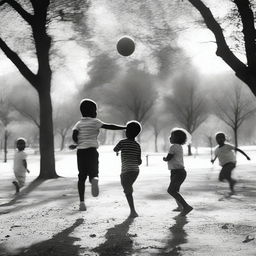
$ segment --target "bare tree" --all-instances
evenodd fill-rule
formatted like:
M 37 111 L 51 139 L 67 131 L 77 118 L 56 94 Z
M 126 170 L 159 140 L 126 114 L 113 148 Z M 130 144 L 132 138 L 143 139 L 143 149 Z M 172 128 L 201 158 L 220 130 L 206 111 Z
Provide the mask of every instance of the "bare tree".
M 216 115 L 225 123 L 231 128 L 234 134 L 235 146 L 238 147 L 238 133 L 239 129 L 244 122 L 251 116 L 256 113 L 256 105 L 253 98 L 251 94 L 244 91 L 242 85 L 237 83 L 235 86 L 234 91 L 231 92 L 228 98 L 224 96 L 216 101 L 217 108 Z
M 152 76 L 141 70 L 135 70 L 133 69 L 128 71 L 126 77 L 121 81 L 119 85 L 112 88 L 106 92 L 108 96 L 108 102 L 115 111 L 118 112 L 123 121 L 126 122 L 132 119 L 136 120 L 143 124 L 148 120 L 151 114 L 156 100 L 158 96 L 155 88 L 154 87 L 153 80 Z
M 184 128 L 191 134 L 207 119 L 208 111 L 207 105 L 204 97 L 198 88 L 196 78 L 192 76 L 189 72 L 185 74 L 180 76 L 174 81 L 173 85 L 173 89 L 171 94 L 165 96 L 164 100 L 167 111 L 172 114 L 176 122 Z M 188 148 L 188 155 L 192 155 L 191 149 L 191 145 L 189 143 Z
M 235 13 L 229 17 L 229 21 L 233 24 L 234 27 L 238 27 L 242 35 L 239 39 L 239 44 L 244 48 L 244 55 L 239 59 L 235 53 L 237 47 L 233 48 L 228 44 L 227 39 L 223 32 L 224 30 L 222 26 L 220 21 L 215 18 L 210 8 L 201 0 L 187 0 L 198 10 L 202 17 L 208 29 L 214 34 L 217 46 L 216 55 L 222 58 L 225 63 L 234 71 L 236 76 L 242 81 L 250 88 L 254 95 L 256 95 L 256 42 L 255 37 L 256 33 L 255 26 L 255 3 L 251 0 L 234 0 L 229 2 L 234 3 L 235 9 Z
M 0 124 L 2 124 L 4 132 L 3 131 L 4 140 L 3 138 L 4 144 L 4 162 L 7 162 L 7 155 L 8 151 L 7 148 L 8 142 L 8 138 L 10 133 L 8 130 L 8 126 L 12 119 L 11 116 L 11 110 L 9 102 L 4 96 L 0 95 Z
M 68 133 L 74 125 L 79 119 L 78 107 L 76 107 L 80 104 L 75 102 L 76 101 L 71 101 L 69 102 L 65 101 L 64 103 L 60 104 L 55 108 L 53 120 L 54 124 L 54 129 L 56 133 L 60 135 L 61 141 L 60 146 L 60 150 L 63 150 L 65 145 L 65 141 Z

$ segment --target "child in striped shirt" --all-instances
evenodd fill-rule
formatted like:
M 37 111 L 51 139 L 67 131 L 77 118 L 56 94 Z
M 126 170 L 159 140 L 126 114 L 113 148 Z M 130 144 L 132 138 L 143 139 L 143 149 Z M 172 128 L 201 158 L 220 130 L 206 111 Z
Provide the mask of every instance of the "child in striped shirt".
M 130 213 L 129 217 L 132 218 L 139 217 L 135 209 L 133 198 L 133 184 L 136 180 L 138 176 L 139 172 L 139 166 L 142 162 L 141 157 L 141 149 L 139 143 L 135 142 L 135 138 L 141 131 L 141 126 L 139 122 L 135 121 L 131 121 L 127 123 L 126 134 L 127 139 L 120 140 L 113 150 L 118 154 L 119 151 L 121 151 L 121 174 L 120 176 L 121 180 L 121 184 L 127 200 L 128 204 L 130 208 Z
M 79 174 L 78 175 L 78 189 L 80 201 L 79 209 L 85 212 L 86 208 L 84 201 L 85 183 L 88 175 L 91 186 L 91 192 L 94 197 L 98 196 L 99 192 L 98 183 L 98 159 L 99 155 L 97 149 L 99 145 L 98 144 L 97 138 L 99 134 L 100 128 L 108 129 L 113 130 L 121 130 L 127 127 L 113 124 L 107 124 L 96 118 L 97 116 L 97 104 L 93 100 L 87 99 L 83 99 L 80 104 L 80 109 L 82 116 L 81 120 L 77 122 L 73 128 L 73 132 L 72 137 L 74 141 L 77 145 L 75 146 L 77 149 L 77 162 Z

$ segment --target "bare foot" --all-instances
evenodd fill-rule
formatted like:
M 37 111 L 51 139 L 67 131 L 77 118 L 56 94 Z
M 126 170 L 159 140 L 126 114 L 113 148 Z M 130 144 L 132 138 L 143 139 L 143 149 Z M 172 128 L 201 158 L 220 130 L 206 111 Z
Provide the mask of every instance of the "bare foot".
M 182 212 L 181 213 L 182 216 L 185 216 L 186 215 L 193 210 L 193 207 L 189 206 L 185 208 L 184 208 Z

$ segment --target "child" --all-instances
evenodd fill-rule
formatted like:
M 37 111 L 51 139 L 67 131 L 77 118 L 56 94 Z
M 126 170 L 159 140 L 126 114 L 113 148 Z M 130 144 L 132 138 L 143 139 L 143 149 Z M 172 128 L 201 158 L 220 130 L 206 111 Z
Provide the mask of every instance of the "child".
M 183 183 L 186 177 L 186 172 L 184 168 L 183 157 L 183 150 L 182 145 L 186 142 L 187 138 L 187 137 L 186 133 L 182 130 L 180 129 L 176 129 L 171 132 L 170 142 L 171 144 L 168 155 L 162 159 L 167 162 L 168 162 L 168 169 L 171 170 L 171 179 L 170 184 L 167 191 L 170 195 L 174 197 L 178 206 L 174 211 L 180 211 L 182 216 L 183 215 L 187 215 L 190 211 L 194 210 L 193 209 L 184 199 L 180 194 L 179 192 L 181 184 Z
M 27 156 L 24 150 L 26 146 L 26 142 L 25 139 L 21 138 L 18 138 L 16 141 L 16 147 L 17 149 L 14 155 L 14 167 L 13 165 L 14 174 L 16 178 L 16 180 L 12 182 L 14 184 L 16 191 L 16 193 L 19 193 L 21 187 L 23 187 L 25 183 L 26 176 L 26 172 L 30 173 L 29 172 L 29 170 L 27 168 L 27 162 L 26 160 Z
M 133 184 L 137 178 L 139 173 L 139 166 L 142 162 L 141 157 L 141 149 L 139 144 L 135 141 L 135 137 L 141 132 L 141 126 L 139 122 L 135 121 L 131 121 L 127 123 L 126 134 L 127 138 L 122 140 L 115 146 L 113 150 L 118 154 L 119 151 L 121 151 L 121 158 L 122 166 L 120 178 L 121 178 L 121 183 L 130 208 L 130 213 L 129 217 L 132 218 L 139 217 L 135 209 L 134 204 L 132 193 L 133 193 Z
M 243 154 L 247 159 L 247 160 L 251 160 L 250 159 L 247 154 L 246 154 L 241 150 L 227 143 L 225 143 L 226 139 L 225 134 L 221 132 L 220 132 L 216 134 L 216 140 L 219 146 L 215 149 L 215 158 L 211 160 L 212 164 L 213 164 L 217 157 L 219 159 L 219 163 L 222 168 L 219 175 L 219 181 L 222 181 L 227 180 L 229 184 L 230 190 L 230 194 L 234 194 L 234 185 L 236 184 L 236 180 L 231 177 L 232 171 L 236 166 L 236 158 L 234 153 L 233 150 L 237 151 Z
M 94 197 L 98 196 L 99 192 L 98 183 L 98 150 L 97 152 L 98 144 L 97 138 L 101 127 L 102 128 L 113 130 L 117 130 L 126 129 L 126 127 L 112 124 L 108 124 L 104 123 L 97 118 L 97 104 L 93 101 L 89 99 L 83 99 L 80 104 L 80 109 L 82 116 L 81 120 L 76 123 L 73 129 L 72 137 L 75 143 L 77 143 L 77 162 L 79 174 L 78 175 L 78 189 L 80 201 L 80 205 L 79 209 L 83 211 L 87 210 L 84 202 L 85 182 L 89 175 L 89 180 L 92 186 L 91 188 L 91 192 Z

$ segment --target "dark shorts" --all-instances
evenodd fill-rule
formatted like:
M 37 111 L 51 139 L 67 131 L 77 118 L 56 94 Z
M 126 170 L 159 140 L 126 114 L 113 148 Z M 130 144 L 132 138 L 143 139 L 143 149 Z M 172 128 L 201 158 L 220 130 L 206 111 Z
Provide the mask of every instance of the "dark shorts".
M 168 188 L 168 191 L 172 191 L 179 192 L 181 184 L 183 183 L 187 175 L 186 171 L 184 170 L 186 169 L 175 169 L 171 170 L 171 175 L 170 180 L 171 178 L 170 184 Z
M 133 192 L 133 188 L 132 186 L 133 184 L 136 180 L 138 176 L 139 172 L 135 171 L 129 171 L 131 172 L 126 172 L 121 174 L 120 176 L 121 180 L 121 184 L 123 188 L 124 193 L 127 194 L 132 194 Z
M 236 163 L 232 162 L 228 163 L 225 163 L 227 164 L 223 165 L 219 175 L 219 180 L 221 181 L 226 180 L 230 180 L 231 178 L 232 170 L 236 167 Z
M 92 178 L 97 177 L 98 177 L 98 166 L 99 164 L 98 159 L 99 155 L 97 149 L 95 148 L 89 148 L 85 149 L 78 149 L 77 152 L 77 162 L 79 174 L 78 175 L 79 180 L 84 181 L 88 178 L 86 177 L 89 176 L 89 178 L 90 182 Z

